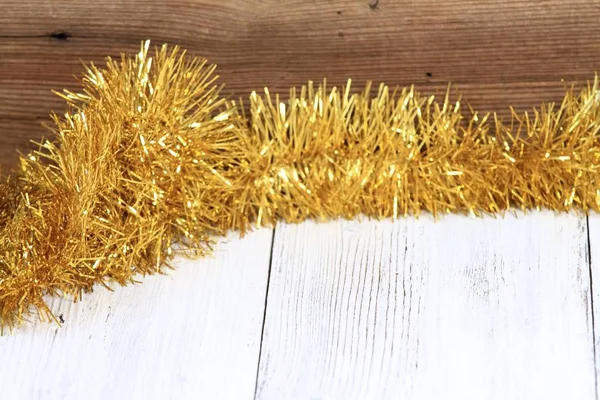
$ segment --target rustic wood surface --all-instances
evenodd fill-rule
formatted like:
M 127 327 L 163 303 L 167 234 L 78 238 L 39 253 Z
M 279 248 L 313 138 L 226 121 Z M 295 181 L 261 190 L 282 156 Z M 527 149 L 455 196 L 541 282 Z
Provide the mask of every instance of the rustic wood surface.
M 594 344 L 594 349 L 595 363 L 597 372 L 596 387 L 596 396 L 599 397 L 600 389 L 600 383 L 598 378 L 600 377 L 600 370 L 598 366 L 600 365 L 600 325 L 600 311 L 598 311 L 598 305 L 600 305 L 600 215 L 593 215 L 588 218 L 588 235 L 590 252 L 589 256 L 590 260 L 590 275 L 592 278 L 591 285 L 592 301 L 594 334 L 595 339 Z
M 459 400 L 502 399 L 553 400 L 597 400 L 598 325 L 600 230 L 600 216 L 585 217 L 544 211 L 496 219 L 449 216 L 435 223 L 426 217 L 394 221 L 338 221 L 277 226 L 275 233 L 263 228 L 239 240 L 233 236 L 218 244 L 213 258 L 191 261 L 179 259 L 170 275 L 147 277 L 142 285 L 108 291 L 100 287 L 77 304 L 55 298 L 51 306 L 64 325 L 33 323 L 0 338 L 0 386 L 2 399 L 35 400 L 121 399 L 160 400 L 216 399 L 223 400 L 339 400 L 356 399 Z
M 561 78 L 569 82 L 580 82 L 592 78 L 600 63 L 600 3 L 596 0 L 504 0 L 332 0 L 322 1 L 238 0 L 138 0 L 128 1 L 106 0 L 0 0 L 0 165 L 8 166 L 14 163 L 13 147 L 26 148 L 28 142 L 45 134 L 38 122 L 46 119 L 50 110 L 64 111 L 63 103 L 49 91 L 64 88 L 77 89 L 77 82 L 72 76 L 81 72 L 81 60 L 101 62 L 103 57 L 137 49 L 141 40 L 150 38 L 156 43 L 180 44 L 218 64 L 227 95 L 245 96 L 252 90 L 267 86 L 286 93 L 288 87 L 327 77 L 332 84 L 341 84 L 351 76 L 359 87 L 367 80 L 384 81 L 392 85 L 415 85 L 426 93 L 443 93 L 448 81 L 453 81 L 469 103 L 476 109 L 507 115 L 509 104 L 522 111 L 541 102 L 559 100 L 564 88 Z
M 338 221 L 325 224 L 280 225 L 276 228 L 258 382 L 257 400 L 291 399 L 557 399 L 566 398 L 595 400 L 594 347 L 586 219 L 571 215 L 556 216 L 548 211 L 521 217 L 471 219 L 459 216 L 449 216 L 436 223 L 427 218 L 377 222 Z
M 252 233 L 242 239 L 232 236 L 220 244 L 213 257 L 195 261 L 177 259 L 177 269 L 166 276 L 154 276 L 143 279 L 144 284 L 125 288 L 115 287 L 115 292 L 97 290 L 75 305 L 68 300 L 52 299 L 51 308 L 64 323 L 60 326 L 36 322 L 5 336 L 0 336 L 0 376 L 1 398 L 15 400 L 106 400 L 149 400 L 224 399 L 249 400 L 254 398 L 272 239 L 272 230 L 264 229 Z

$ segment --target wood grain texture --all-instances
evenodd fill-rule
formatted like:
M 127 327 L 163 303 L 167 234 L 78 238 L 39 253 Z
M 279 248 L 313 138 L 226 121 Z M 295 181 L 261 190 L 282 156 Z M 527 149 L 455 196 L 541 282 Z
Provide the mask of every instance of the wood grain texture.
M 359 86 L 368 80 L 396 85 L 414 84 L 426 93 L 442 93 L 448 81 L 455 82 L 467 101 L 476 109 L 507 115 L 509 104 L 522 111 L 543 101 L 558 100 L 563 92 L 562 77 L 569 82 L 590 79 L 600 64 L 600 3 L 596 0 L 542 0 L 538 1 L 518 0 L 499 1 L 493 0 L 328 0 L 324 1 L 224 0 L 217 2 L 205 0 L 95 0 L 2 0 L 0 18 L 0 119 L 30 120 L 45 117 L 51 109 L 60 112 L 65 108 L 49 89 L 78 88 L 72 75 L 81 72 L 80 60 L 100 62 L 103 56 L 136 50 L 141 40 L 149 38 L 156 43 L 177 43 L 219 64 L 219 72 L 227 86 L 225 93 L 245 97 L 251 90 L 269 86 L 275 91 L 287 91 L 288 87 L 327 77 L 331 84 L 342 84 L 351 76 Z M 24 139 L 39 136 L 42 131 L 32 126 L 19 133 Z M 14 144 L 0 130 L 0 148 Z M 6 155 L 0 155 L 0 164 L 10 162 Z
M 213 258 L 194 261 L 179 259 L 177 269 L 166 276 L 147 277 L 142 285 L 116 289 L 113 293 L 100 289 L 76 304 L 60 300 L 51 304 L 59 317 L 64 319 L 63 326 L 36 323 L 15 331 L 12 335 L 0 337 L 0 378 L 2 398 L 19 400 L 38 399 L 50 400 L 101 399 L 233 399 L 254 399 L 254 394 L 264 309 L 272 231 L 264 229 L 253 233 L 242 239 L 231 238 L 219 245 Z
M 597 369 L 600 364 L 600 310 L 597 309 L 600 305 L 600 214 L 595 213 L 588 217 L 589 238 L 590 252 L 589 256 L 590 260 L 590 267 L 592 279 L 592 286 L 594 313 L 594 327 L 595 341 L 594 354 L 597 368 L 596 372 L 596 393 L 600 393 L 600 369 Z
M 326 224 L 279 225 L 276 230 L 258 382 L 258 399 L 562 399 L 567 398 L 594 399 L 594 363 L 589 271 L 587 261 L 587 233 L 585 219 L 572 215 L 557 215 L 547 212 L 536 212 L 520 218 L 478 219 L 450 216 L 437 223 L 427 219 L 405 219 L 395 222 L 334 222 Z
M 4 172 L 4 168 L 14 168 L 17 164 L 19 152 L 24 153 L 35 146 L 31 141 L 37 141 L 44 137 L 50 137 L 52 134 L 48 129 L 42 126 L 43 123 L 50 123 L 50 120 L 24 120 L 0 119 L 0 172 Z

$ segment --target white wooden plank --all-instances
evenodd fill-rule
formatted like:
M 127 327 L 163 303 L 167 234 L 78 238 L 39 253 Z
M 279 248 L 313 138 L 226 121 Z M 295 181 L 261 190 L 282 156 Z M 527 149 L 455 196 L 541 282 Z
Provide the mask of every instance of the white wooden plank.
M 258 399 L 528 399 L 594 399 L 594 362 L 588 266 L 586 260 L 587 236 L 585 219 L 572 215 L 555 215 L 549 212 L 536 212 L 518 218 L 508 215 L 503 219 L 449 216 L 436 223 L 427 218 L 377 222 L 335 222 L 328 224 L 305 223 L 299 226 L 279 225 L 276 231 L 258 383 Z
M 588 217 L 589 230 L 590 260 L 591 277 L 592 282 L 593 304 L 595 344 L 594 350 L 596 363 L 596 394 L 600 393 L 600 310 L 598 309 L 600 306 L 600 214 L 594 213 Z
M 212 257 L 194 261 L 177 259 L 177 269 L 166 276 L 146 277 L 143 284 L 132 287 L 118 288 L 112 293 L 100 288 L 76 305 L 58 299 L 52 306 L 66 320 L 62 327 L 37 323 L 15 331 L 12 335 L 0 337 L 0 397 L 4 399 L 178 399 L 254 399 L 272 236 L 272 230 L 263 229 L 241 238 L 231 237 L 220 243 Z

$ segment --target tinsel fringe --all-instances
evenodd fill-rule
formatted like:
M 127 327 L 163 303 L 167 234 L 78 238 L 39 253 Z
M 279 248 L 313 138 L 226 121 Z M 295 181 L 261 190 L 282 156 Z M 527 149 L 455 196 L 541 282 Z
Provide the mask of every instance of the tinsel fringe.
M 568 90 L 561 104 L 545 104 L 530 113 L 513 113 L 509 122 L 471 111 L 464 116 L 460 102 L 421 96 L 413 88 L 393 89 L 381 84 L 373 96 L 370 86 L 360 93 L 352 92 L 350 82 L 341 89 L 311 84 L 292 91 L 284 103 L 266 89 L 263 94 L 252 93 L 246 108 L 220 96 L 213 66 L 178 49 L 158 48 L 151 57 L 147 41 L 137 56 L 108 59 L 105 67 L 87 66 L 80 93 L 62 92 L 70 110 L 63 116 L 53 115 L 55 137 L 39 144 L 39 149 L 21 157 L 19 171 L 0 179 L 0 327 L 13 327 L 32 313 L 43 319 L 54 319 L 43 297 L 58 294 L 78 298 L 97 284 L 130 284 L 136 276 L 160 272 L 177 251 L 184 249 L 191 255 L 203 255 L 210 251 L 214 238 L 231 230 L 245 232 L 253 226 L 271 225 L 278 221 L 299 222 L 309 218 L 323 220 L 364 215 L 375 218 L 396 218 L 407 215 L 457 213 L 478 215 L 517 209 L 546 208 L 557 211 L 600 209 L 600 183 L 597 176 L 600 163 L 600 95 L 597 78 L 579 93 Z

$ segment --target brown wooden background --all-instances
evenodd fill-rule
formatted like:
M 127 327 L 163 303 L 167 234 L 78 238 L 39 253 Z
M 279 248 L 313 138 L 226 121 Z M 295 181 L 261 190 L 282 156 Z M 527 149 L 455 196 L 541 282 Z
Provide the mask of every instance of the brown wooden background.
M 15 159 L 15 148 L 26 149 L 29 141 L 46 133 L 39 123 L 46 119 L 50 110 L 63 111 L 63 103 L 49 90 L 78 87 L 73 75 L 81 71 L 80 60 L 99 62 L 105 56 L 138 49 L 141 40 L 149 38 L 155 43 L 177 43 L 219 64 L 219 71 L 228 93 L 241 96 L 267 85 L 278 91 L 286 91 L 289 86 L 327 77 L 331 83 L 340 84 L 351 76 L 358 85 L 370 80 L 402 85 L 414 83 L 425 93 L 442 93 L 448 81 L 454 82 L 472 106 L 483 111 L 496 111 L 506 116 L 509 103 L 521 110 L 545 101 L 559 100 L 563 90 L 562 77 L 568 82 L 586 81 L 600 68 L 600 0 L 292 0 L 174 0 L 0 0 L 0 165 L 11 165 Z

